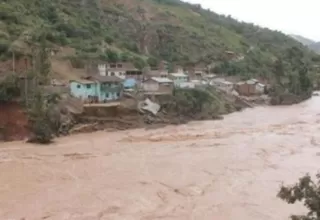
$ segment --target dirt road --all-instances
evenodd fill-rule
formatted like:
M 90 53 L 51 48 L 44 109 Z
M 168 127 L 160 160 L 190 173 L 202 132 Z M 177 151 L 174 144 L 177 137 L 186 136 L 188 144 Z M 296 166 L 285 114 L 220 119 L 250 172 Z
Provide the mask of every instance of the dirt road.
M 307 172 L 315 173 L 320 167 L 320 98 L 316 97 L 306 102 L 292 107 L 270 107 L 250 109 L 243 112 L 231 114 L 221 121 L 194 122 L 187 125 L 167 127 L 155 130 L 134 130 L 115 133 L 100 132 L 92 134 L 82 134 L 57 140 L 55 144 L 48 146 L 39 146 L 26 144 L 19 142 L 0 145 L 0 219 L 25 220 L 47 219 L 52 220 L 152 220 L 156 219 L 173 220 L 210 220 L 214 219 L 225 220 L 241 219 L 252 220 L 272 220 L 287 219 L 290 214 L 297 214 L 304 210 L 301 206 L 288 205 L 276 198 L 281 182 L 294 183 L 297 178 Z

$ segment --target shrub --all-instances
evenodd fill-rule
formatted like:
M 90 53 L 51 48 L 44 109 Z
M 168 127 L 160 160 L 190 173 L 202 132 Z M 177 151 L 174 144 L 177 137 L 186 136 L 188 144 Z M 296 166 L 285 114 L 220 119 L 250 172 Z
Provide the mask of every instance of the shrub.
M 119 60 L 119 56 L 117 52 L 109 49 L 106 53 L 107 57 L 109 62 L 118 62 Z
M 11 23 L 18 23 L 19 21 L 19 17 L 14 8 L 10 5 L 6 3 L 2 3 L 1 5 L 0 3 L 0 20 L 3 21 L 7 21 Z
M 30 106 L 28 106 L 28 112 L 31 129 L 33 136 L 29 140 L 29 142 L 44 144 L 48 144 L 52 142 L 54 136 L 58 131 L 57 124 L 59 124 L 59 119 L 54 117 L 53 116 L 53 112 L 60 98 L 60 96 L 56 94 L 44 95 L 44 91 L 37 91 L 35 94 L 34 99 Z
M 19 96 L 20 94 L 20 90 L 18 84 L 18 78 L 13 74 L 11 74 L 6 77 L 0 82 L 0 102 L 4 102 L 9 101 Z
M 316 174 L 316 181 L 313 181 L 309 175 L 305 175 L 305 176 L 299 179 L 298 183 L 292 186 L 282 186 L 277 196 L 289 204 L 294 204 L 301 201 L 308 210 L 307 215 L 292 215 L 291 218 L 293 220 L 316 220 L 320 219 L 320 193 L 319 195 L 320 189 L 320 174 Z
M 0 40 L 0 55 L 2 55 L 8 52 L 9 46 L 9 42 L 4 40 Z
M 157 59 L 153 57 L 149 57 L 147 61 L 148 65 L 151 67 L 157 67 L 159 63 L 159 59 L 158 61 Z
M 109 43 L 107 44 L 112 44 L 113 42 L 113 38 L 111 36 L 107 35 L 105 37 L 105 42 Z
M 145 60 L 139 57 L 135 57 L 132 62 L 133 62 L 134 65 L 137 69 L 142 70 L 145 66 L 146 68 L 147 64 Z
M 120 59 L 122 62 L 126 62 L 130 60 L 130 54 L 127 52 L 123 52 L 122 54 L 121 52 Z

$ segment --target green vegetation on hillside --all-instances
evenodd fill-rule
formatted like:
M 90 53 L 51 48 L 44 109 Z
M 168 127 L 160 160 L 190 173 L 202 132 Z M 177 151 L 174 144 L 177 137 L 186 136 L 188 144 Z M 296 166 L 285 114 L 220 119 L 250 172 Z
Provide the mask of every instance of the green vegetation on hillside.
M 239 22 L 229 17 L 223 16 L 202 8 L 198 5 L 194 5 L 175 0 L 53 0 L 3 0 L 0 6 L 0 59 L 9 59 L 11 55 L 10 50 L 14 43 L 40 41 L 39 30 L 46 29 L 46 40 L 54 45 L 69 46 L 76 49 L 77 57 L 84 59 L 97 59 L 109 61 L 126 61 L 131 60 L 138 68 L 142 68 L 149 63 L 162 59 L 181 64 L 190 64 L 202 61 L 208 64 L 212 62 L 216 64 L 215 70 L 228 75 L 240 75 L 244 77 L 258 77 L 273 78 L 275 73 L 273 67 L 276 60 L 287 60 L 286 51 L 295 48 L 300 51 L 310 67 L 319 61 L 319 57 L 304 46 L 293 39 L 281 33 L 249 24 Z M 226 55 L 225 51 L 230 51 L 243 59 L 231 59 Z M 285 70 L 290 73 L 295 71 L 294 66 L 289 63 Z

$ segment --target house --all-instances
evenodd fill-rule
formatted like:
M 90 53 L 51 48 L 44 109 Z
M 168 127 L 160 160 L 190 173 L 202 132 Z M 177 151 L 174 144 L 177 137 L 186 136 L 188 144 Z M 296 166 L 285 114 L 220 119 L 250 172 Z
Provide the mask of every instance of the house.
M 239 95 L 246 96 L 254 95 L 255 93 L 255 83 L 249 81 L 248 83 L 248 81 L 242 82 L 244 81 L 236 83 L 235 88 L 235 89 L 238 93 Z
M 172 81 L 173 79 L 174 86 L 179 87 L 180 87 L 181 84 L 184 83 L 188 82 L 188 75 L 187 75 L 183 73 L 170 73 L 169 79 L 170 78 Z
M 179 84 L 179 88 L 187 89 L 191 89 L 196 88 L 197 84 L 196 86 L 196 83 L 192 82 L 183 82 Z
M 230 92 L 232 91 L 234 87 L 234 83 L 231 82 L 226 80 L 227 79 L 221 78 L 217 78 L 213 79 L 210 83 L 210 85 L 212 85 L 219 89 L 224 91 L 226 92 Z
M 166 61 L 163 60 L 159 62 L 158 67 L 157 69 L 161 71 L 168 72 L 169 68 L 169 63 Z
M 168 78 L 155 77 L 151 77 L 143 82 L 142 85 L 143 92 L 146 94 L 157 95 L 163 95 L 172 94 L 174 86 L 173 81 Z
M 208 71 L 208 66 L 207 66 L 203 63 L 202 62 L 196 65 L 192 65 L 187 68 L 187 72 L 190 78 L 196 80 L 200 80 L 207 75 Z
M 123 91 L 122 80 L 115 76 L 107 76 L 95 75 L 93 76 L 88 76 L 81 79 L 74 80 L 70 81 L 70 88 L 71 94 L 75 97 L 79 98 L 85 102 L 95 103 L 102 102 L 112 101 L 120 99 L 122 96 Z
M 266 85 L 265 85 L 261 83 L 256 83 L 256 94 L 264 94 L 266 90 Z
M 238 82 L 235 86 L 236 91 L 240 94 L 239 95 L 245 96 L 249 96 L 254 95 L 264 94 L 266 86 L 255 79 L 251 79 L 243 82 Z
M 150 70 L 146 70 L 145 77 L 146 75 L 146 79 L 147 78 L 155 77 L 168 78 L 168 71 L 164 70 L 152 70 L 148 69 Z
M 210 81 L 217 77 L 217 75 L 215 74 L 207 74 L 202 78 L 208 81 Z
M 100 75 L 105 76 L 115 76 L 122 79 L 130 78 L 134 78 L 138 80 L 142 80 L 143 76 L 142 71 L 135 68 L 133 64 L 131 63 L 111 63 L 107 64 L 98 64 L 98 70 Z
M 137 85 L 137 80 L 136 80 L 133 78 L 127 78 L 129 79 L 125 79 L 123 82 L 124 91 L 125 90 L 133 90 Z
M 184 73 L 183 67 L 179 65 L 174 65 L 173 70 L 173 72 L 178 73 Z

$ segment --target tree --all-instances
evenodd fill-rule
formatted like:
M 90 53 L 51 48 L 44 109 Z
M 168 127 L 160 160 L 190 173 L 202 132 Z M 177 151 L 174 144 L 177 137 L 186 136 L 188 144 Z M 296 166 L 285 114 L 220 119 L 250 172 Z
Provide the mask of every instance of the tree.
M 120 59 L 122 62 L 128 62 L 130 58 L 130 54 L 127 52 L 123 52 L 122 54 L 121 52 Z
M 292 186 L 282 186 L 279 193 L 278 192 L 278 197 L 285 201 L 289 204 L 294 204 L 297 202 L 303 202 L 304 206 L 308 209 L 307 215 L 292 215 L 291 218 L 293 220 L 320 220 L 320 173 L 316 175 L 317 180 L 314 182 L 308 174 L 303 177 L 299 179 L 298 183 Z
M 35 94 L 34 99 L 28 109 L 29 120 L 31 126 L 31 130 L 33 134 L 32 138 L 28 141 L 43 144 L 47 144 L 51 143 L 53 138 L 55 134 L 57 134 L 60 123 L 60 119 L 53 116 L 56 109 L 57 104 L 61 97 L 57 94 L 44 95 L 44 91 L 38 90 Z
M 299 73 L 299 77 L 300 85 L 302 92 L 307 93 L 309 93 L 312 89 L 312 84 L 310 79 L 308 75 L 308 67 L 307 69 L 306 65 L 301 65 L 300 68 Z
M 38 69 L 40 78 L 40 82 L 44 84 L 47 84 L 49 80 L 49 76 L 51 68 L 51 66 L 49 58 L 49 53 L 47 44 L 46 39 L 46 33 L 42 33 L 40 37 L 40 46 L 38 56 Z
M 135 57 L 137 58 L 134 58 L 133 63 L 136 68 L 140 70 L 142 70 L 145 66 L 146 68 L 147 64 L 145 60 L 139 57 Z
M 159 64 L 159 60 L 157 60 L 157 59 L 153 57 L 149 57 L 147 61 L 148 65 L 151 67 L 157 67 Z
M 114 63 L 119 61 L 119 58 L 118 53 L 112 50 L 108 50 L 106 54 L 109 62 L 113 62 Z
M 108 35 L 106 35 L 105 38 L 105 42 L 106 42 L 111 45 L 114 41 L 112 37 Z
M 11 74 L 7 76 L 0 82 L 0 102 L 3 102 L 10 101 L 15 98 L 20 96 L 20 90 L 18 84 L 18 79 L 16 75 L 12 74 Z
M 279 59 L 274 62 L 273 70 L 275 75 L 276 83 L 281 85 L 282 84 L 281 80 L 284 75 L 285 77 L 285 73 L 283 61 L 280 59 Z

